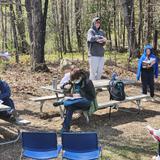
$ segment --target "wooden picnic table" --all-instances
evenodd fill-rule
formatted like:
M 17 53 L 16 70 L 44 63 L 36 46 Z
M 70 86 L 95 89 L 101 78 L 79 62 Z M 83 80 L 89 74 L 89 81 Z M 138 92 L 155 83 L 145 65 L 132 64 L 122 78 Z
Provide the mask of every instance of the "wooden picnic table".
M 107 79 L 102 79 L 100 80 L 93 80 L 94 87 L 97 88 L 107 88 L 109 85 L 109 81 L 111 80 Z M 57 89 L 55 89 L 51 86 L 53 85 L 49 85 L 47 86 L 43 86 L 40 88 L 52 91 L 56 93 L 63 93 L 63 91 L 61 90 L 59 85 L 58 84 Z M 123 79 L 121 79 L 124 84 L 127 85 L 135 84 L 137 82 L 135 80 Z
M 108 90 L 108 88 L 110 80 L 108 79 L 104 79 L 100 80 L 93 80 L 93 82 L 95 89 L 101 88 L 104 90 L 102 91 L 107 90 Z M 57 101 L 58 100 L 60 99 L 59 95 L 63 95 L 63 91 L 64 90 L 60 89 L 60 85 L 57 86 L 57 89 L 54 89 L 52 85 L 47 85 L 49 86 L 42 86 L 41 88 L 43 89 L 53 91 L 51 92 L 55 93 Z M 124 84 L 127 85 L 135 84 L 136 81 L 127 79 L 121 79 Z M 63 112 L 64 114 L 63 108 L 62 110 L 61 106 L 59 106 L 60 108 L 60 114 L 62 118 L 63 116 Z M 45 100 L 42 96 L 43 100 L 41 104 L 41 112 L 42 110 L 43 104 Z

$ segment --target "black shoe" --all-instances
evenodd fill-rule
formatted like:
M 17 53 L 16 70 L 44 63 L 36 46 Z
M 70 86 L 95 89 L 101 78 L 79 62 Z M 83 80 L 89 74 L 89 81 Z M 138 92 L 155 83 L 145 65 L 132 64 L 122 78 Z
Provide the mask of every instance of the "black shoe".
M 54 102 L 53 105 L 53 106 L 57 107 L 55 106 L 59 106 L 63 104 L 62 102 Z

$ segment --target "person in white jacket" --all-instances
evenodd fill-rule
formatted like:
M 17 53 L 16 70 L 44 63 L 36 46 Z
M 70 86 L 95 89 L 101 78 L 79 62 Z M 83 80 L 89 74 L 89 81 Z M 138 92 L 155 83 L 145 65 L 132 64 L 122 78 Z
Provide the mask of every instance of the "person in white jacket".
M 149 131 L 149 132 L 156 141 L 158 141 L 158 152 L 157 156 L 154 156 L 152 160 L 160 160 L 160 129 L 155 129 L 150 126 L 147 126 L 147 128 Z

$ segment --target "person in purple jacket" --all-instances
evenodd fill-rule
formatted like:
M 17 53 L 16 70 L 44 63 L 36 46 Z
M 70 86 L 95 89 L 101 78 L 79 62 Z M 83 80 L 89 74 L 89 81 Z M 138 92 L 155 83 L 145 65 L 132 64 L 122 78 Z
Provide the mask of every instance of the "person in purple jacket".
M 0 97 L 1 103 L 10 107 L 10 110 L 6 111 L 1 111 L 0 113 L 0 117 L 9 119 L 15 117 L 16 112 L 13 100 L 10 98 L 11 94 L 11 91 L 9 86 L 7 82 L 0 80 Z

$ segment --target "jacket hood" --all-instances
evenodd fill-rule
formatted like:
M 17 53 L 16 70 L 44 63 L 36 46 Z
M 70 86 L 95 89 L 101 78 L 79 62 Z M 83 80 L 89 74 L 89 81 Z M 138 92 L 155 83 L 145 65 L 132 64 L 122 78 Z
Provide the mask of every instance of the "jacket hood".
M 94 17 L 96 18 L 93 18 L 91 26 L 94 30 L 98 30 L 101 28 L 99 26 L 99 29 L 96 28 L 95 24 L 97 20 L 101 20 L 100 19 L 99 17 Z
M 149 44 L 147 44 L 144 48 L 143 55 L 147 56 L 146 55 L 146 50 L 149 49 L 150 49 L 152 55 L 153 53 L 153 49 L 152 51 L 153 47 Z

